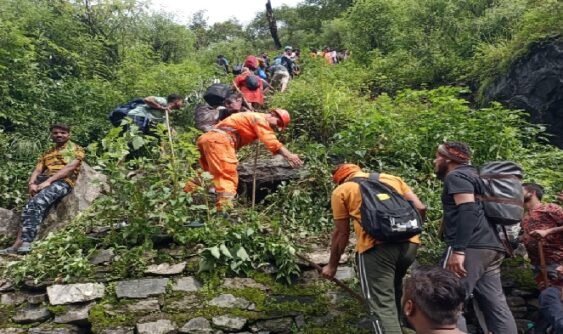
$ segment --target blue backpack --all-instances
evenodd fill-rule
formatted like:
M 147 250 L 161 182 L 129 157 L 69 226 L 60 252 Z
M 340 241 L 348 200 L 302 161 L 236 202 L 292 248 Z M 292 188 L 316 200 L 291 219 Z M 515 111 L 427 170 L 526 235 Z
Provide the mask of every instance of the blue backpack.
M 134 109 L 138 106 L 144 104 L 144 99 L 140 98 L 137 98 L 132 100 L 125 104 L 119 106 L 109 113 L 108 118 L 113 126 L 120 126 L 123 119 L 127 116 L 128 112 Z

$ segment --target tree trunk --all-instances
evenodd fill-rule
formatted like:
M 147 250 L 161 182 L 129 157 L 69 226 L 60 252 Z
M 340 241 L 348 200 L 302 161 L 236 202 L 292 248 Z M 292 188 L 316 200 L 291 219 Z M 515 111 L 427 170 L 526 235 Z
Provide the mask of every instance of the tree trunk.
M 275 46 L 277 49 L 281 49 L 282 46 L 278 36 L 277 25 L 276 20 L 274 16 L 270 0 L 268 0 L 266 4 L 266 16 L 268 21 L 269 27 Z

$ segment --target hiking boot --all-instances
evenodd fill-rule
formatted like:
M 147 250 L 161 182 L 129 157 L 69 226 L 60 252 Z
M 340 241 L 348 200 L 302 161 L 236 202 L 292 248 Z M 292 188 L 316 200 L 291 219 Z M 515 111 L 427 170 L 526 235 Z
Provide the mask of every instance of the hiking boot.
M 17 250 L 17 253 L 25 254 L 30 252 L 31 250 L 31 242 L 25 242 L 25 240 Z
M 3 249 L 0 250 L 0 255 L 10 254 L 14 254 L 17 253 L 17 248 L 13 246 L 10 246 L 10 247 Z

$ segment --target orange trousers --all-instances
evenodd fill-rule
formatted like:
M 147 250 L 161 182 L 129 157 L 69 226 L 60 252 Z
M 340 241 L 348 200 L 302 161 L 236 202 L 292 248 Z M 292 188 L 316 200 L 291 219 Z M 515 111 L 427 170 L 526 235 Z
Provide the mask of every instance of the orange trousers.
M 237 171 L 238 161 L 233 141 L 230 135 L 211 131 L 200 136 L 197 141 L 197 145 L 201 155 L 199 162 L 204 171 L 209 172 L 213 177 L 213 181 L 217 197 L 217 209 L 223 209 L 232 205 L 232 201 L 236 195 L 238 184 L 238 173 Z M 189 188 L 189 184 L 195 182 L 189 181 L 185 189 Z

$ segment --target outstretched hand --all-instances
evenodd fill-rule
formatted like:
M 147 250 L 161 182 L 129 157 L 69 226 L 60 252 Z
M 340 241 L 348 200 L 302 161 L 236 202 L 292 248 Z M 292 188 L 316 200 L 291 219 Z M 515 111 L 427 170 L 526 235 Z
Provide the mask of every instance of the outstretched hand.
M 286 156 L 286 159 L 292 168 L 296 168 L 301 166 L 303 165 L 303 161 L 301 160 L 297 154 L 296 154 L 291 153 Z

